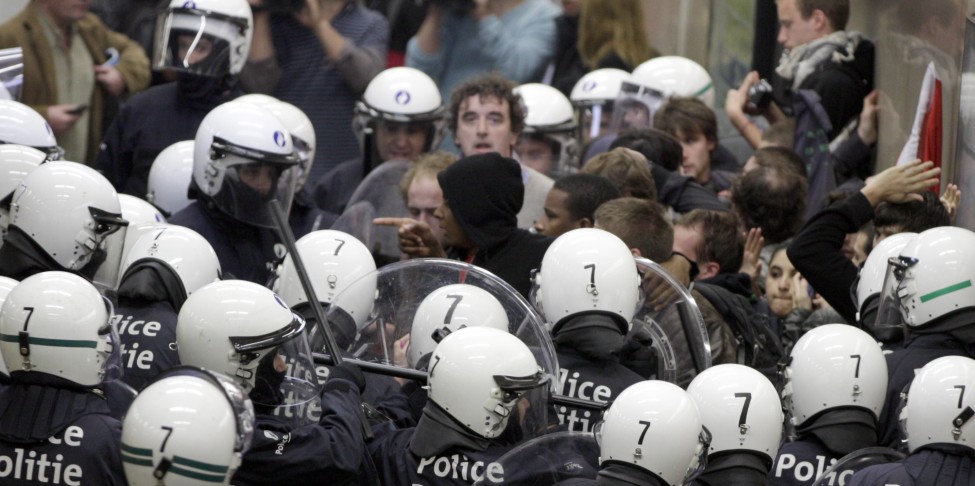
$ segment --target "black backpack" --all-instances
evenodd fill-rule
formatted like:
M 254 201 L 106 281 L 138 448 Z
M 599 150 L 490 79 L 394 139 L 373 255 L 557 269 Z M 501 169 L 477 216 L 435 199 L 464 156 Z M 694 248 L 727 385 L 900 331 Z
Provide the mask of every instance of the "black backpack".
M 704 283 L 695 283 L 693 288 L 702 294 L 721 315 L 734 333 L 738 345 L 737 356 L 737 363 L 751 367 L 763 373 L 773 384 L 777 383 L 777 366 L 784 356 L 784 348 L 779 338 L 769 325 L 769 316 L 758 311 L 747 298 L 716 285 Z

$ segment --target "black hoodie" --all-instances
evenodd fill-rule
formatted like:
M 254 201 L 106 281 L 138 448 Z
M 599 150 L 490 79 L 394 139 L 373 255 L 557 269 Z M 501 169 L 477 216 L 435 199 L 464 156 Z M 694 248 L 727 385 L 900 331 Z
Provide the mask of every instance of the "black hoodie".
M 517 228 L 517 214 L 522 207 L 524 192 L 521 167 L 514 159 L 502 157 L 498 152 L 464 157 L 437 175 L 445 200 L 458 223 L 477 250 L 471 263 L 489 270 L 508 283 L 526 298 L 531 287 L 531 270 L 539 267 L 543 256 L 552 239 Z M 468 256 L 462 249 L 450 248 L 447 254 L 453 258 L 463 259 Z

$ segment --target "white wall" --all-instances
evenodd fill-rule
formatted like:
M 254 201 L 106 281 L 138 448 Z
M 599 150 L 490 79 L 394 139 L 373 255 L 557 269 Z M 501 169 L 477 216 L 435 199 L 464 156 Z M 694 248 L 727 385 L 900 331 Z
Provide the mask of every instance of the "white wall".
M 1 5 L 0 6 L 0 23 L 4 22 L 18 13 L 22 10 L 29 0 L 0 0 Z

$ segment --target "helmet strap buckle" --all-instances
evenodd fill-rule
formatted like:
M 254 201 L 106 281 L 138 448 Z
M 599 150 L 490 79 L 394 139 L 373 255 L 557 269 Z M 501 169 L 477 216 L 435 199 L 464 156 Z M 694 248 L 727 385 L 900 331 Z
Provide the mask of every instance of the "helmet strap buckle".
M 962 434 L 961 427 L 965 425 L 975 414 L 975 409 L 974 411 L 970 405 L 952 420 L 953 429 L 952 430 L 953 439 L 958 440 Z
M 29 371 L 33 368 L 30 360 L 30 356 L 29 333 L 25 331 L 20 331 L 18 334 L 19 353 L 24 358 L 22 362 L 22 367 L 23 371 Z
M 161 481 L 165 476 L 172 465 L 172 461 L 167 457 L 163 457 L 159 464 L 154 469 L 152 474 L 156 479 Z

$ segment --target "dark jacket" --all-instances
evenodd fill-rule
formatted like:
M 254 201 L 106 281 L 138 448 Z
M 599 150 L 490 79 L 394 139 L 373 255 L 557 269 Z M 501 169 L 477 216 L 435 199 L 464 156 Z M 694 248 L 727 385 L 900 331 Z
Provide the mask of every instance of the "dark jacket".
M 24 86 L 21 101 L 42 115 L 46 113 L 47 107 L 59 103 L 57 89 L 56 76 L 51 49 L 45 36 L 43 26 L 32 1 L 19 14 L 0 26 L 0 48 L 23 47 Z M 124 35 L 112 31 L 93 14 L 89 13 L 74 24 L 95 64 L 101 64 L 107 60 L 105 52 L 109 47 L 117 48 L 120 54 L 119 63 L 115 66 L 124 79 L 128 93 L 134 93 L 146 88 L 150 81 L 149 62 L 142 48 Z M 90 120 L 87 160 L 78 161 L 90 164 L 95 160 L 105 123 L 106 109 L 111 97 L 97 81 L 89 102 Z
M 445 199 L 459 225 L 477 248 L 471 263 L 490 271 L 509 284 L 526 299 L 531 288 L 531 271 L 539 267 L 545 252 L 553 239 L 517 228 L 517 214 L 522 207 L 524 192 L 520 165 L 512 159 L 503 157 L 495 152 L 463 158 L 437 175 Z M 470 256 L 466 249 L 450 248 L 447 253 L 451 258 L 464 259 Z

